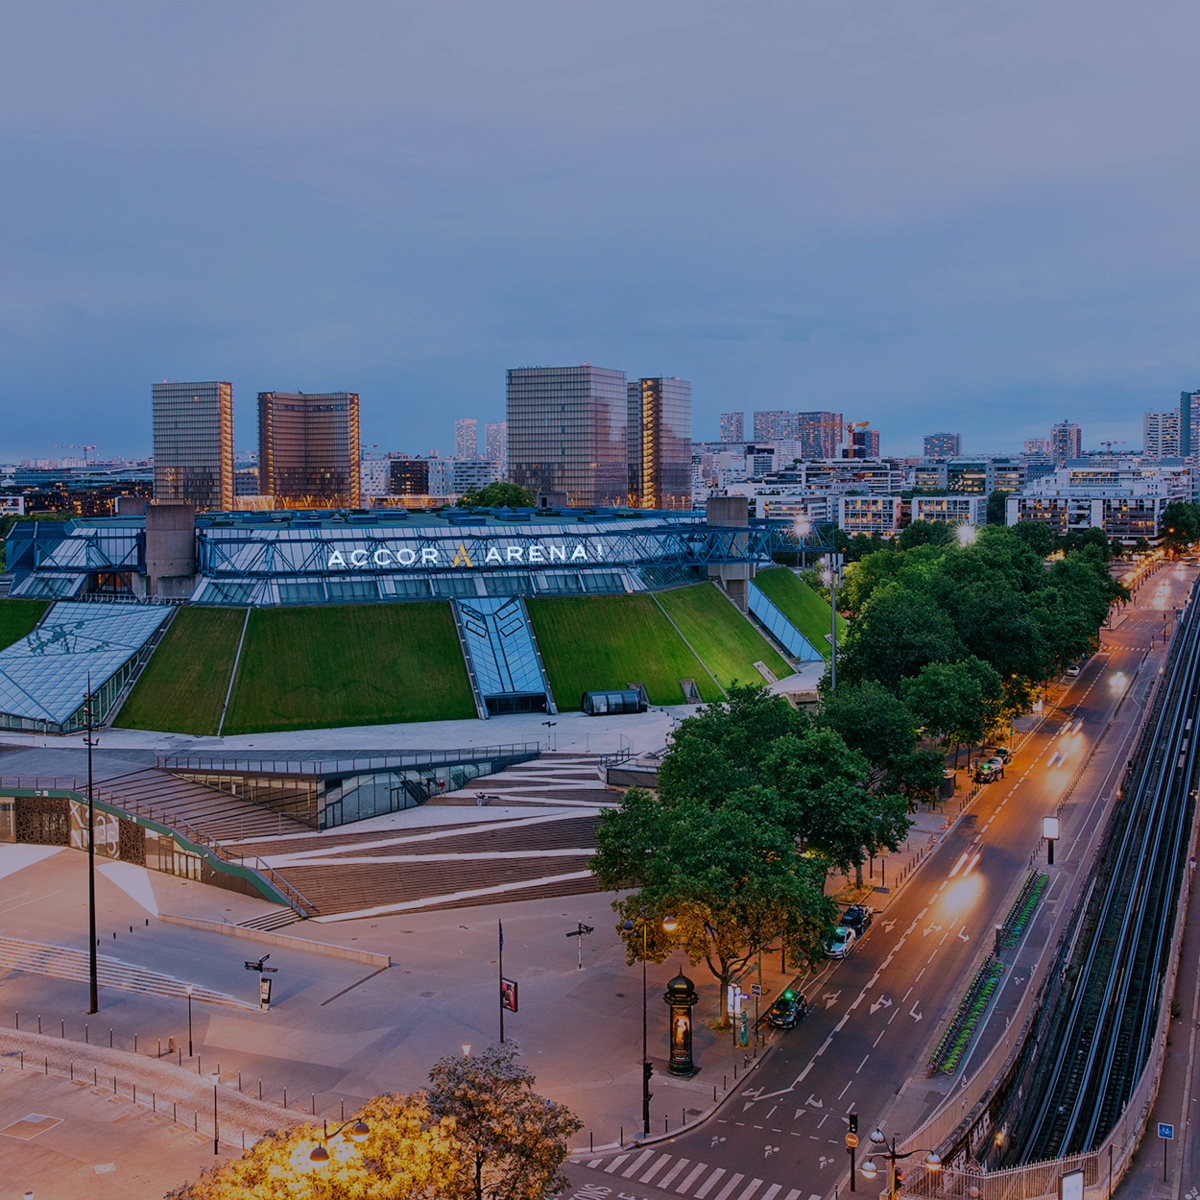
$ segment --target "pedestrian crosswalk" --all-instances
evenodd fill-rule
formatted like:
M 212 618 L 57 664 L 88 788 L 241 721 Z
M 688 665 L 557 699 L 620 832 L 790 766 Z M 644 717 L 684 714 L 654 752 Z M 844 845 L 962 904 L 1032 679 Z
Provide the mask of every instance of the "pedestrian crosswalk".
M 636 1183 L 651 1185 L 658 1190 L 697 1200 L 822 1200 L 819 1195 L 811 1194 L 805 1199 L 800 1189 L 785 1190 L 782 1184 L 768 1184 L 761 1178 L 748 1178 L 742 1173 L 731 1173 L 725 1168 L 674 1156 L 651 1149 L 621 1154 L 610 1159 L 595 1158 L 585 1162 L 587 1168 Z

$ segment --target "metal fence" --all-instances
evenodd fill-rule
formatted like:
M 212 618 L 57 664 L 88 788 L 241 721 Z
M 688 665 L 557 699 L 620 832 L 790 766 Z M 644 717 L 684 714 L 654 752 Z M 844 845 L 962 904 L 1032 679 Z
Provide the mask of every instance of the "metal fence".
M 323 758 L 313 755 L 259 757 L 249 756 L 155 754 L 156 767 L 170 771 L 233 773 L 252 773 L 266 775 L 344 776 L 410 768 L 441 766 L 519 756 L 536 757 L 541 751 L 540 741 L 444 750 L 416 750 L 348 758 Z

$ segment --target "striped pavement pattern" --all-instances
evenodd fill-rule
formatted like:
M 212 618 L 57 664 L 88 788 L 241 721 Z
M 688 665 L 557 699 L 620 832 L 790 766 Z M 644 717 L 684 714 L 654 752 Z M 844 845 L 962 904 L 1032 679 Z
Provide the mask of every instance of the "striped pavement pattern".
M 646 1148 L 639 1153 L 621 1154 L 610 1160 L 595 1158 L 585 1164 L 590 1169 L 603 1169 L 604 1173 L 614 1175 L 697 1200 L 802 1200 L 802 1190 L 793 1188 L 785 1192 L 782 1184 L 771 1184 L 764 1189 L 765 1180 L 753 1177 L 747 1182 L 746 1175 L 739 1173 L 729 1174 L 725 1168 L 715 1167 Z M 808 1200 L 821 1200 L 820 1194 L 810 1193 Z
M 87 982 L 89 978 L 88 952 L 9 938 L 0 938 L 0 967 L 72 981 Z M 105 955 L 97 955 L 97 978 L 99 986 L 143 994 L 182 999 L 186 999 L 188 984 L 173 977 L 127 964 Z M 245 1002 L 227 994 L 195 985 L 192 991 L 193 1000 L 258 1011 L 259 1005 Z

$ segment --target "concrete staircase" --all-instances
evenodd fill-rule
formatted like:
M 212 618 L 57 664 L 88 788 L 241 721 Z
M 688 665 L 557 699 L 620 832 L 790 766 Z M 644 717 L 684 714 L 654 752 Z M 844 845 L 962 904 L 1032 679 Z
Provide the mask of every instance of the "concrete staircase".
M 0 967 L 67 980 L 86 983 L 89 979 L 88 952 L 9 938 L 0 938 Z M 99 986 L 135 993 L 180 999 L 186 999 L 188 984 L 173 977 L 124 963 L 105 955 L 98 955 L 97 976 Z M 243 1009 L 257 1010 L 258 1006 L 226 994 L 196 985 L 191 992 L 193 1000 Z

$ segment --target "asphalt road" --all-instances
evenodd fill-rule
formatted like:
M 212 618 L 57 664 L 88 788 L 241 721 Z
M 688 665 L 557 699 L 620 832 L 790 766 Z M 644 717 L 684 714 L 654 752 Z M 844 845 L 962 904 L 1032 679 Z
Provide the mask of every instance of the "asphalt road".
M 862 1145 L 908 1077 L 922 1078 L 937 1024 L 954 1012 L 981 949 L 1005 914 L 1005 903 L 1042 845 L 1042 816 L 1052 815 L 1064 791 L 1129 688 L 1155 634 L 1161 647 L 1162 615 L 1181 605 L 1196 568 L 1165 568 L 1143 584 L 1137 602 L 1060 698 L 1056 709 L 1014 757 L 1002 780 L 988 786 L 891 902 L 847 960 L 828 964 L 802 986 L 812 1009 L 800 1027 L 781 1036 L 775 1049 L 711 1120 L 683 1136 L 570 1165 L 567 1173 L 580 1200 L 823 1200 L 847 1183 L 846 1112 L 857 1112 Z M 1157 660 L 1150 659 L 1109 737 L 1117 738 L 1141 716 L 1138 702 Z M 1060 848 L 1060 860 L 1071 858 L 1078 827 Z M 946 1094 L 931 1081 L 927 1112 Z M 979 860 L 971 871 L 956 866 L 968 851 Z M 1074 802 L 1095 812 L 1095 797 L 1076 794 Z M 858 1192 L 878 1191 L 859 1176 Z M 902 1138 L 910 1130 L 884 1128 Z

